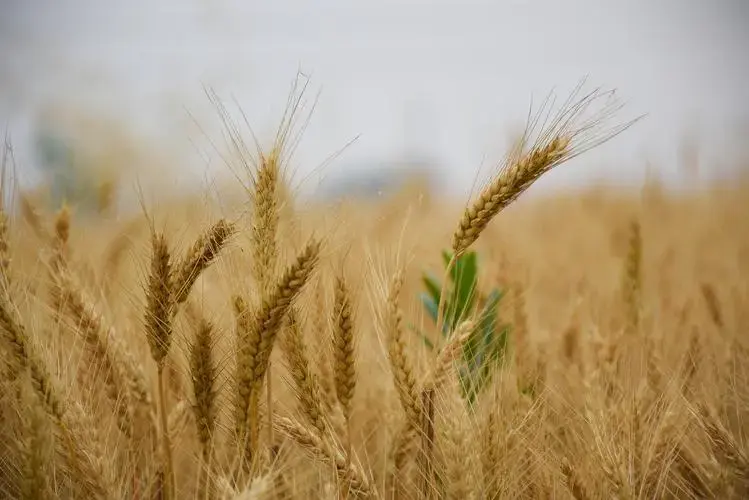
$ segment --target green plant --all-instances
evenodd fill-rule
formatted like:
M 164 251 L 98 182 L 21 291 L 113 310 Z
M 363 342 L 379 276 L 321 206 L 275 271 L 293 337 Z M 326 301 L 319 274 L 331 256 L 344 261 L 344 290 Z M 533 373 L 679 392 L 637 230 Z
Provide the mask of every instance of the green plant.
M 508 342 L 509 326 L 498 324 L 498 305 L 505 292 L 494 287 L 486 297 L 479 297 L 477 293 L 478 271 L 478 260 L 475 252 L 471 251 L 458 255 L 449 273 L 449 282 L 445 288 L 445 309 L 441 332 L 443 339 L 448 339 L 460 323 L 478 311 L 476 325 L 472 333 L 464 345 L 458 368 L 458 373 L 463 397 L 471 405 L 490 379 L 494 369 L 501 366 L 504 360 Z M 433 274 L 425 272 L 421 278 L 426 290 L 420 295 L 421 301 L 428 315 L 436 326 L 438 322 L 438 312 L 443 286 Z M 436 349 L 434 343 L 422 332 L 413 328 L 430 350 Z M 442 252 L 445 270 L 454 256 L 448 250 Z

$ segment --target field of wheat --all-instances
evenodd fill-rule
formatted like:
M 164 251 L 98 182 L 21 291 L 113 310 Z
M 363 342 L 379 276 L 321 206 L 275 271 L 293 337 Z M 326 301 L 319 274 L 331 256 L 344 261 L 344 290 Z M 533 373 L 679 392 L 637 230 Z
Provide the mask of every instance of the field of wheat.
M 747 360 L 749 353 L 749 227 L 746 223 L 749 182 L 676 193 L 651 182 L 638 190 L 590 189 L 526 199 L 523 193 L 546 172 L 623 130 L 603 109 L 586 122 L 582 111 L 600 96 L 592 94 L 564 104 L 561 110 L 531 124 L 525 137 L 469 200 L 446 200 L 411 185 L 385 198 L 322 204 L 297 200 L 285 161 L 291 120 L 283 121 L 275 143 L 247 148 L 235 128 L 229 132 L 242 168 L 233 192 L 149 205 L 133 216 L 102 205 L 98 212 L 84 212 L 72 204 L 50 210 L 43 199 L 18 190 L 5 202 L 0 227 L 0 423 L 0 493 L 4 498 L 199 499 L 332 498 L 619 498 L 745 498 L 749 491 Z

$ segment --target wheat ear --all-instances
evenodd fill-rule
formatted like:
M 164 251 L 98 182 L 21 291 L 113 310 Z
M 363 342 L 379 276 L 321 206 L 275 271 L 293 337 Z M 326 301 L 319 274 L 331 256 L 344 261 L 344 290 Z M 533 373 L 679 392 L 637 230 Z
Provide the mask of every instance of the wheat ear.
M 475 328 L 476 324 L 473 320 L 465 320 L 460 324 L 450 336 L 447 343 L 443 346 L 438 355 L 433 368 L 420 385 L 422 391 L 430 388 L 439 391 L 449 379 L 455 359 L 460 355 L 462 349 L 473 333 Z
M 164 235 L 154 233 L 151 238 L 152 244 L 151 270 L 146 291 L 147 302 L 145 317 L 145 330 L 152 357 L 157 366 L 158 374 L 159 411 L 165 473 L 166 477 L 165 493 L 168 500 L 174 499 L 176 493 L 172 452 L 167 419 L 169 412 L 166 398 L 164 370 L 166 361 L 172 342 L 172 312 L 174 307 L 173 298 L 171 259 L 169 250 Z
M 452 242 L 453 255 L 447 266 L 437 312 L 437 331 L 440 332 L 444 321 L 445 289 L 448 277 L 458 258 L 470 248 L 494 217 L 514 201 L 543 175 L 564 162 L 610 139 L 630 126 L 635 120 L 607 131 L 597 130 L 599 125 L 619 107 L 608 103 L 599 113 L 584 121 L 583 115 L 590 105 L 602 97 L 611 97 L 613 92 L 601 93 L 597 90 L 576 101 L 581 84 L 575 90 L 556 116 L 548 123 L 540 119 L 545 115 L 548 119 L 549 111 L 545 106 L 553 101 L 548 99 L 535 118 L 531 120 L 520 142 L 513 150 L 508 160 L 493 179 L 484 188 L 477 199 L 466 208 L 453 235 Z M 541 128 L 535 143 L 525 152 L 528 140 L 540 122 Z
M 138 403 L 139 407 L 149 415 L 152 410 L 152 399 L 151 392 L 146 380 L 143 368 L 135 359 L 117 332 L 112 328 L 105 327 L 103 319 L 91 302 L 73 282 L 68 273 L 63 270 L 56 276 L 61 302 L 64 306 L 64 310 L 76 324 L 76 332 L 81 335 L 88 348 L 89 354 L 93 361 L 101 364 L 104 371 L 104 383 L 107 388 L 107 394 L 115 405 L 119 428 L 130 437 L 134 429 L 132 400 Z
M 238 361 L 236 377 L 237 388 L 235 410 L 235 423 L 238 440 L 245 443 L 247 458 L 251 458 L 257 444 L 257 412 L 258 396 L 262 388 L 267 371 L 271 353 L 281 322 L 292 302 L 309 278 L 316 265 L 320 250 L 320 243 L 313 239 L 297 257 L 295 262 L 286 270 L 269 296 L 251 317 L 246 316 L 250 312 L 245 308 L 244 314 L 240 315 L 237 322 L 239 343 L 238 350 Z
M 328 442 L 322 439 L 298 422 L 282 417 L 275 421 L 276 429 L 294 441 L 301 447 L 313 453 L 315 457 L 324 462 L 333 464 L 341 478 L 347 481 L 351 492 L 364 497 L 370 497 L 374 494 L 370 483 L 362 469 L 349 461 L 346 456 Z
M 636 332 L 640 324 L 641 306 L 642 272 L 642 242 L 641 229 L 639 221 L 635 220 L 630 223 L 628 248 L 623 283 L 623 292 L 624 300 L 627 310 L 628 327 L 632 332 Z
M 192 407 L 195 419 L 196 429 L 204 460 L 208 461 L 210 459 L 218 409 L 216 405 L 217 391 L 215 385 L 218 374 L 218 370 L 213 353 L 213 334 L 214 326 L 206 320 L 201 318 L 195 328 L 193 341 L 189 348 L 189 365 L 194 397 L 194 403 Z
M 450 499 L 468 499 L 475 498 L 475 490 L 473 476 L 473 457 L 470 450 L 471 444 L 469 437 L 472 421 L 466 410 L 466 406 L 460 395 L 457 376 L 454 376 L 445 381 L 447 410 L 441 413 L 445 422 L 444 431 L 439 435 L 442 439 L 442 447 L 445 464 L 446 497 Z
M 508 158 L 493 180 L 489 182 L 475 201 L 467 207 L 453 235 L 452 247 L 455 255 L 461 255 L 474 243 L 491 220 L 538 180 L 543 175 L 555 167 L 611 139 L 636 122 L 639 118 L 615 127 L 608 128 L 601 126 L 622 107 L 613 99 L 614 91 L 603 92 L 598 88 L 580 98 L 583 82 L 581 82 L 562 105 L 557 113 L 552 116 L 551 107 L 554 103 L 553 96 L 549 96 L 533 118 L 528 121 L 526 129 L 519 143 L 515 145 Z M 602 99 L 604 103 L 599 110 L 591 115 L 585 116 L 590 107 Z M 530 143 L 531 136 L 535 135 L 537 127 L 541 127 L 534 141 Z
M 19 396 L 23 418 L 22 423 L 22 434 L 18 444 L 23 458 L 22 471 L 22 498 L 41 499 L 48 498 L 50 494 L 49 473 L 49 466 L 51 462 L 52 441 L 47 414 L 38 396 L 34 391 L 29 377 L 25 376 L 20 385 Z
M 281 346 L 289 372 L 294 383 L 294 388 L 301 411 L 309 423 L 320 436 L 324 436 L 326 431 L 326 425 L 317 377 L 311 370 L 309 359 L 298 314 L 292 306 L 287 313 L 287 323 L 282 340 Z
M 402 313 L 399 304 L 400 293 L 405 279 L 404 271 L 400 268 L 393 277 L 389 287 L 384 318 L 387 338 L 388 355 L 396 389 L 400 402 L 405 414 L 405 421 L 395 438 L 393 454 L 396 476 L 403 474 L 407 463 L 412 454 L 421 423 L 421 403 L 417 389 L 416 379 L 407 356 L 405 339 L 403 334 Z M 396 484 L 403 483 L 396 477 Z
M 211 264 L 236 230 L 234 224 L 222 219 L 216 223 L 204 234 L 197 239 L 187 254 L 175 268 L 175 276 L 173 282 L 175 304 L 181 304 L 185 302 L 193 286 L 198 278 Z M 175 307 L 173 314 L 177 311 Z
M 41 400 L 47 412 L 51 415 L 56 426 L 60 429 L 68 448 L 67 460 L 70 466 L 75 469 L 76 477 L 85 482 L 89 493 L 95 498 L 108 499 L 115 497 L 114 481 L 111 474 L 112 470 L 104 461 L 105 455 L 95 433 L 91 433 L 91 426 L 86 423 L 85 414 L 81 408 L 65 400 L 61 395 L 58 382 L 49 373 L 46 363 L 38 354 L 22 324 L 17 321 L 9 301 L 4 296 L 0 301 L 0 329 L 11 350 L 11 361 L 15 374 L 28 370 L 32 386 Z
M 253 259 L 252 268 L 256 282 L 261 292 L 261 298 L 264 299 L 276 276 L 277 260 L 277 236 L 279 221 L 278 199 L 279 193 L 280 161 L 280 148 L 274 148 L 268 156 L 260 154 L 260 164 L 254 180 L 254 209 L 251 234 Z M 268 416 L 268 431 L 269 445 L 273 445 L 273 417 L 272 378 L 268 376 L 266 397 Z

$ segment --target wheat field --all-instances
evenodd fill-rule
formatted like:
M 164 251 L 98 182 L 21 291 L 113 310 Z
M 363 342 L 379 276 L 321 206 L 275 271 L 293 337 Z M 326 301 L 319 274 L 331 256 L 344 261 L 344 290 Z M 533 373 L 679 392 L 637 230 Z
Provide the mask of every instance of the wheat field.
M 601 97 L 592 94 L 565 103 L 557 113 L 530 124 L 527 135 L 469 200 L 445 200 L 412 184 L 385 198 L 322 204 L 297 197 L 286 162 L 294 116 L 284 118 L 274 144 L 247 148 L 237 128 L 229 128 L 243 177 L 227 192 L 150 205 L 131 215 L 101 205 L 99 212 L 79 211 L 74 203 L 50 209 L 44 197 L 16 191 L 0 219 L 0 352 L 0 493 L 4 498 L 203 499 L 328 498 L 619 498 L 744 498 L 749 492 L 747 369 L 749 314 L 749 226 L 745 221 L 749 183 L 744 181 L 678 193 L 651 182 L 636 190 L 601 188 L 527 198 L 522 194 L 546 172 L 625 130 L 603 106 L 587 120 L 582 111 Z M 475 281 L 462 279 L 469 256 L 475 257 Z

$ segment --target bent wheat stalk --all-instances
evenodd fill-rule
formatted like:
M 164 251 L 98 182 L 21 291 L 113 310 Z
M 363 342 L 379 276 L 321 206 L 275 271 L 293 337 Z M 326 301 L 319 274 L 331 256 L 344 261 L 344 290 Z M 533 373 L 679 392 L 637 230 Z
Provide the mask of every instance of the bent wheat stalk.
M 437 331 L 441 333 L 444 320 L 445 290 L 449 275 L 456 261 L 478 238 L 493 218 L 514 201 L 543 175 L 555 167 L 611 139 L 633 124 L 637 119 L 609 129 L 600 126 L 621 107 L 612 99 L 614 91 L 602 92 L 597 89 L 581 98 L 577 97 L 582 87 L 582 82 L 573 92 L 554 117 L 549 120 L 553 103 L 553 94 L 546 100 L 534 118 L 529 120 L 528 125 L 521 139 L 493 179 L 484 188 L 477 199 L 466 208 L 453 235 L 452 247 L 454 254 L 447 267 L 438 309 Z M 607 99 L 601 110 L 588 117 L 584 115 L 592 105 L 602 99 Z M 534 142 L 528 148 L 529 140 L 540 126 L 540 130 Z
M 287 269 L 273 291 L 251 318 L 247 318 L 248 310 L 243 309 L 237 319 L 238 335 L 239 340 L 236 379 L 237 387 L 235 409 L 235 424 L 238 442 L 244 443 L 246 457 L 250 463 L 257 444 L 258 431 L 257 412 L 258 398 L 267 373 L 271 353 L 280 325 L 292 302 L 309 278 L 317 263 L 320 251 L 320 243 L 313 239 L 307 245 L 291 267 Z

